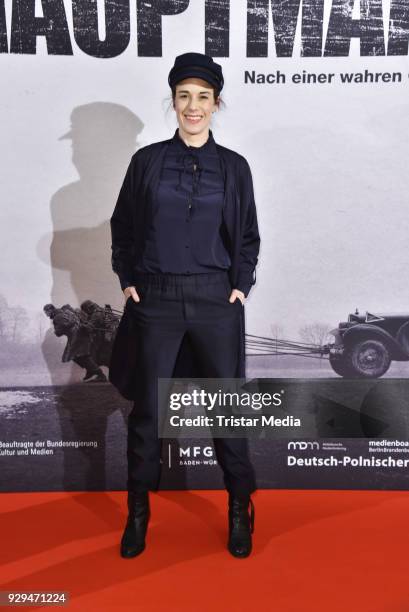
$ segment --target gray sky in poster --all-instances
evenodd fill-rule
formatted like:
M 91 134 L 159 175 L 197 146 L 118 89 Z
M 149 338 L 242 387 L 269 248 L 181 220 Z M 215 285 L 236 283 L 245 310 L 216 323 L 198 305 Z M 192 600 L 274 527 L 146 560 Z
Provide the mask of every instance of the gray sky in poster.
M 282 325 L 286 337 L 297 337 L 300 326 L 318 321 L 334 326 L 356 308 L 374 311 L 409 311 L 408 211 L 408 57 L 359 57 L 358 40 L 353 40 L 349 58 L 300 58 L 297 44 L 292 58 L 276 59 L 271 39 L 269 58 L 245 58 L 246 1 L 232 2 L 230 58 L 215 58 L 223 67 L 226 85 L 223 93 L 227 107 L 215 117 L 212 128 L 216 141 L 245 155 L 252 169 L 262 243 L 256 281 L 246 305 L 247 332 L 270 336 L 272 325 Z M 26 308 L 34 320 L 46 303 L 79 305 L 86 298 L 121 308 L 124 300 L 116 276 L 111 272 L 109 219 L 131 154 L 140 146 L 172 136 L 177 125 L 170 104 L 167 75 L 175 56 L 189 50 L 203 51 L 203 1 L 197 0 L 181 16 L 163 18 L 163 58 L 137 57 L 136 36 L 121 57 L 95 60 L 74 47 L 74 57 L 47 57 L 44 39 L 38 38 L 37 56 L 0 55 L 1 74 L 8 85 L 0 99 L 1 153 L 1 226 L 0 292 L 10 305 Z M 291 74 L 305 70 L 312 72 L 364 71 L 401 71 L 402 83 L 310 85 L 291 84 Z M 244 85 L 244 71 L 271 72 L 278 68 L 288 76 L 286 85 Z M 73 125 L 72 138 L 60 139 Z

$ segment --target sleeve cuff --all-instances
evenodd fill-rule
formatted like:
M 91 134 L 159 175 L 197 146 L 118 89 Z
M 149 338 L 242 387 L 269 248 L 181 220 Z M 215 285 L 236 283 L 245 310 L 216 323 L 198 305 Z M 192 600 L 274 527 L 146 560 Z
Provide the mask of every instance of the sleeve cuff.
M 239 278 L 237 284 L 236 282 L 235 288 L 243 292 L 246 298 L 247 298 L 252 286 L 255 284 L 255 280 L 252 273 L 243 273 L 239 275 Z
M 249 286 L 245 286 L 237 283 L 235 288 L 240 291 L 244 293 L 244 295 L 246 299 L 250 290 L 250 288 Z
M 129 280 L 127 277 L 119 276 L 119 280 L 122 291 L 123 290 L 128 287 L 130 286 L 134 286 L 134 285 L 133 281 Z

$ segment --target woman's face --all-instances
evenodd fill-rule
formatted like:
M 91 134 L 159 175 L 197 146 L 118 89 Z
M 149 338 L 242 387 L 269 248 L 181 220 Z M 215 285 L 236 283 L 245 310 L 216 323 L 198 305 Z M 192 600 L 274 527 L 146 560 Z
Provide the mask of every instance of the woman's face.
M 191 77 L 179 82 L 176 86 L 176 93 L 174 103 L 174 108 L 176 113 L 180 131 L 189 134 L 199 134 L 207 130 L 211 121 L 212 113 L 218 110 L 218 106 L 214 101 L 214 93 L 210 84 L 206 81 L 195 77 Z

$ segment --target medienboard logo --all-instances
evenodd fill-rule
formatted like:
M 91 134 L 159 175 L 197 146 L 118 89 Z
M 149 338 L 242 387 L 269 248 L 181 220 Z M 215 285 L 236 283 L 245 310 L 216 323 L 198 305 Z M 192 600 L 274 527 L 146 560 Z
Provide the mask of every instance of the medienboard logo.
M 306 450 L 319 450 L 320 446 L 318 442 L 316 441 L 310 442 L 312 441 L 290 441 L 287 448 L 293 450 L 305 451 Z
M 210 446 L 203 447 L 197 446 L 189 446 L 184 448 L 179 447 L 179 457 L 185 457 L 192 458 L 190 457 L 196 458 L 201 456 L 206 457 L 213 457 L 213 448 Z

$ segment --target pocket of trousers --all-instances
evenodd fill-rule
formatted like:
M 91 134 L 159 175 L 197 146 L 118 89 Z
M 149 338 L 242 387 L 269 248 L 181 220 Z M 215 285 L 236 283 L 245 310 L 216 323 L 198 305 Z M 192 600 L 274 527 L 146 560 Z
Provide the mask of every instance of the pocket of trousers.
M 229 301 L 232 290 L 232 289 L 229 282 L 227 285 L 226 283 L 227 295 L 227 300 L 230 305 L 235 305 L 237 301 L 238 302 L 239 302 L 240 307 L 243 308 L 244 306 L 241 301 L 239 297 L 236 297 L 236 298 L 233 303 Z
M 239 307 L 242 308 L 244 307 L 244 305 L 241 301 L 239 297 L 236 297 L 236 298 L 232 304 L 234 305 L 237 301 L 239 303 Z
M 144 300 L 143 299 L 143 298 L 140 291 L 138 291 L 138 293 L 140 300 L 139 302 L 136 302 L 131 295 L 126 299 L 125 306 L 126 307 L 129 305 L 127 304 L 134 303 L 132 304 L 137 305 Z

